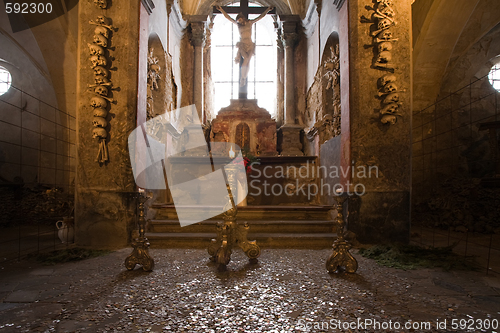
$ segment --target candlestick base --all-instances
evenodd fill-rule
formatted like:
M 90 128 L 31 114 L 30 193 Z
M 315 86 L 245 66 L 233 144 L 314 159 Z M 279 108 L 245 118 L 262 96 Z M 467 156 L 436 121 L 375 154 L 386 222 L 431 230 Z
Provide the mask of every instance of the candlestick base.
M 150 198 L 142 192 L 137 193 L 138 207 L 138 211 L 139 215 L 138 220 L 139 233 L 139 237 L 135 239 L 132 243 L 133 249 L 132 253 L 125 259 L 125 267 L 129 270 L 133 270 L 136 265 L 141 265 L 144 271 L 151 271 L 154 267 L 154 262 L 153 258 L 149 254 L 149 248 L 150 244 L 147 238 L 144 236 L 145 232 L 145 225 L 146 225 L 144 204 Z
M 153 270 L 154 266 L 154 259 L 150 256 L 148 251 L 150 244 L 147 238 L 142 238 L 140 237 L 135 239 L 132 243 L 134 249 L 130 255 L 125 259 L 125 267 L 129 270 L 133 270 L 136 265 L 141 265 L 144 271 L 149 271 Z
M 332 245 L 333 252 L 326 262 L 326 268 L 329 273 L 332 273 L 340 271 L 344 271 L 350 273 L 356 273 L 358 266 L 357 260 L 349 253 L 350 245 L 344 238 L 344 228 L 345 224 L 343 214 L 343 205 L 346 199 L 345 194 L 342 194 L 336 197 L 337 219 L 338 227 L 337 231 L 338 237 Z
M 256 241 L 249 241 L 247 237 L 249 229 L 248 223 L 246 221 L 243 225 L 237 223 L 237 207 L 234 203 L 233 196 L 231 192 L 231 187 L 227 183 L 228 195 L 228 202 L 224 208 L 223 218 L 224 222 L 218 222 L 216 231 L 217 235 L 216 239 L 212 239 L 208 248 L 208 252 L 210 256 L 210 260 L 217 263 L 220 268 L 224 268 L 230 261 L 233 247 L 237 246 L 241 248 L 252 263 L 255 263 L 260 255 L 260 248 L 256 243 Z M 237 184 L 234 175 L 235 174 L 230 168 L 227 177 L 228 175 L 228 183 Z

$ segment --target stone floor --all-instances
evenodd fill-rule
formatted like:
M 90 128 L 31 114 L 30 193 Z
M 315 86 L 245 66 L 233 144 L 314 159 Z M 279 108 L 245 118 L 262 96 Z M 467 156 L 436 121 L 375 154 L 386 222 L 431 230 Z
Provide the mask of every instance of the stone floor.
M 448 272 L 432 269 L 405 271 L 378 266 L 374 261 L 355 255 L 359 262 L 359 271 L 355 274 L 328 274 L 323 267 L 330 250 L 263 250 L 258 264 L 250 265 L 242 252 L 235 251 L 226 271 L 220 272 L 209 260 L 205 250 L 187 250 L 183 249 L 151 250 L 156 266 L 153 272 L 127 271 L 122 263 L 132 249 L 123 249 L 105 256 L 74 263 L 46 266 L 29 261 L 0 265 L 0 332 L 105 332 L 110 331 L 133 332 L 381 332 L 492 332 L 500 329 L 477 329 L 476 325 L 498 324 L 500 320 L 500 277 L 483 273 L 458 271 Z M 415 329 L 405 329 L 406 324 L 411 324 Z

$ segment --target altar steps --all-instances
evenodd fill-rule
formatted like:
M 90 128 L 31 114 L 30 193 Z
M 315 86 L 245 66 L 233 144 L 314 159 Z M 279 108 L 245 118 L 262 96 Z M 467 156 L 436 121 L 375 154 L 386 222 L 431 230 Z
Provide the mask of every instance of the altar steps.
M 315 249 L 330 248 L 336 236 L 334 223 L 330 220 L 329 213 L 330 207 L 324 206 L 248 206 L 238 208 L 238 223 L 242 224 L 246 222 L 250 225 L 248 240 L 256 240 L 261 248 L 302 248 Z M 216 237 L 216 223 L 221 220 L 220 216 L 185 227 L 180 227 L 174 207 L 170 205 L 154 205 L 153 209 L 157 210 L 156 218 L 148 223 L 146 236 L 149 240 L 152 248 L 206 248 L 210 244 L 210 240 Z

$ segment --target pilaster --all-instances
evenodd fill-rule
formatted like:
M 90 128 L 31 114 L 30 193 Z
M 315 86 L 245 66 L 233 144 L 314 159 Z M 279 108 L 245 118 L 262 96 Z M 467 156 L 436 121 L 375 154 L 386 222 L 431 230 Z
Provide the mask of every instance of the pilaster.
M 297 29 L 300 18 L 295 15 L 280 15 L 282 33 L 281 35 L 284 48 L 285 67 L 284 69 L 285 75 L 284 91 L 285 95 L 284 102 L 284 125 L 280 128 L 281 142 L 281 155 L 288 156 L 296 156 L 303 155 L 300 135 L 302 128 L 296 124 L 296 109 L 295 86 L 295 61 L 294 59 L 295 47 L 298 41 L 298 36 Z
M 206 16 L 197 16 L 199 15 L 190 17 L 191 37 L 191 42 L 194 47 L 193 82 L 193 98 L 198 114 L 201 123 L 204 121 L 204 114 L 203 71 L 203 51 L 206 39 L 205 37 L 206 29 Z

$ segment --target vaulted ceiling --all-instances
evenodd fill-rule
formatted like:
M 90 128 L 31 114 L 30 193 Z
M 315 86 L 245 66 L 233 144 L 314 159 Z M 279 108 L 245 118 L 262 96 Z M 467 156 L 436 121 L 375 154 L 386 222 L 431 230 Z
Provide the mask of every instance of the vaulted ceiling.
M 412 7 L 413 15 L 413 43 L 414 87 L 413 107 L 415 111 L 419 111 L 434 103 L 448 74 L 453 71 L 456 66 L 462 64 L 461 59 L 467 56 L 469 50 L 479 41 L 500 23 L 500 7 L 497 0 L 416 0 Z M 470 63 L 471 71 L 470 75 L 474 75 L 477 70 L 474 66 L 482 66 L 482 63 L 478 64 Z M 461 88 L 461 80 L 452 77 L 456 84 L 453 89 Z M 482 53 L 487 54 L 489 45 Z M 475 61 L 480 61 L 480 57 L 476 57 Z M 467 83 L 470 76 L 465 78 Z
M 250 0 L 250 2 L 257 3 L 265 7 L 270 6 L 276 7 L 279 14 L 297 14 L 304 18 L 308 5 L 309 7 L 310 0 L 264 0 L 254 1 Z M 184 15 L 195 15 L 208 14 L 212 6 L 219 5 L 226 5 L 239 2 L 239 0 L 221 0 L 217 1 L 209 0 L 179 0 L 179 4 Z

